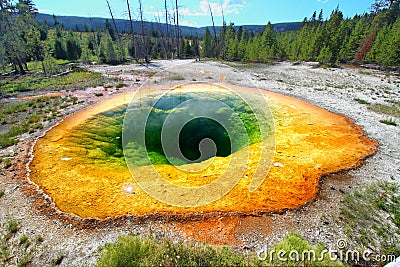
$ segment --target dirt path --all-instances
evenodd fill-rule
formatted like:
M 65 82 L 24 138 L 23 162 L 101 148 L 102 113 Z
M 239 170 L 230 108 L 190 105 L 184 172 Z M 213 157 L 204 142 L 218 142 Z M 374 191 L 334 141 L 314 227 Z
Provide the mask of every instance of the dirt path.
M 157 61 L 150 67 L 133 65 L 112 67 L 100 66 L 90 67 L 95 71 L 110 75 L 118 76 L 126 80 L 128 84 L 137 86 L 144 81 L 142 72 L 154 77 L 152 82 L 160 84 L 170 84 L 199 81 L 215 82 L 226 81 L 230 83 L 261 88 L 297 97 L 334 112 L 344 114 L 363 127 L 369 137 L 379 141 L 380 147 L 376 155 L 368 159 L 363 166 L 355 170 L 324 179 L 318 198 L 298 211 L 288 211 L 282 214 L 265 215 L 261 217 L 213 218 L 193 222 L 157 220 L 140 220 L 129 218 L 101 223 L 93 221 L 94 227 L 81 227 L 75 222 L 69 222 L 61 215 L 54 214 L 54 211 L 43 212 L 46 201 L 29 192 L 35 189 L 23 182 L 25 166 L 29 149 L 33 136 L 25 136 L 18 145 L 1 151 L 15 158 L 11 169 L 2 169 L 0 177 L 0 190 L 4 190 L 4 196 L 0 198 L 0 229 L 5 230 L 9 221 L 14 220 L 19 224 L 19 231 L 11 240 L 15 245 L 15 251 L 9 252 L 16 257 L 9 259 L 8 265 L 16 265 L 16 259 L 29 254 L 34 255 L 31 262 L 33 266 L 50 266 L 59 259 L 62 266 L 92 266 L 99 257 L 98 249 L 106 243 L 115 241 L 118 236 L 131 233 L 146 235 L 162 236 L 183 241 L 196 240 L 224 244 L 230 244 L 255 250 L 267 244 L 271 245 L 279 241 L 291 230 L 295 229 L 314 245 L 320 242 L 332 247 L 344 234 L 339 221 L 339 205 L 345 193 L 375 180 L 388 180 L 400 182 L 400 127 L 388 126 L 378 122 L 390 116 L 375 113 L 353 99 L 361 99 L 372 103 L 389 104 L 389 101 L 400 101 L 399 78 L 381 72 L 347 68 L 343 69 L 316 69 L 307 64 L 293 66 L 290 62 L 270 66 L 260 65 L 234 65 L 235 69 L 216 62 L 196 62 L 188 59 L 187 61 Z M 30 238 L 31 244 L 26 251 L 19 246 L 19 239 L 25 234 Z M 36 236 L 40 236 L 43 242 L 36 242 Z M 154 75 L 161 70 L 162 75 Z

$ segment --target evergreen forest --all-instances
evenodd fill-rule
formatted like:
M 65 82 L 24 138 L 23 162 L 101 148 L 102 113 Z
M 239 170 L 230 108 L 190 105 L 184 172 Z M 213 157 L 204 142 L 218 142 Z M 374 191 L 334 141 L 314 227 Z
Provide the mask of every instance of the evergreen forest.
M 0 68 L 2 73 L 14 72 L 23 74 L 29 71 L 28 62 L 39 62 L 45 75 L 53 75 L 58 73 L 58 62 L 69 62 L 119 64 L 129 61 L 149 62 L 153 59 L 194 58 L 214 58 L 227 61 L 252 62 L 264 63 L 276 60 L 309 61 L 317 61 L 322 64 L 335 65 L 341 63 L 352 63 L 356 64 L 367 63 L 396 67 L 400 65 L 400 4 L 398 0 L 376 0 L 368 13 L 345 18 L 339 7 L 332 11 L 328 19 L 324 19 L 324 11 L 314 12 L 309 18 L 305 18 L 299 30 L 276 33 L 270 23 L 266 24 L 264 32 L 249 32 L 246 27 L 236 26 L 232 23 L 228 24 L 224 21 L 219 31 L 213 26 L 207 28 L 204 36 L 181 36 L 179 28 L 179 12 L 177 8 L 172 21 L 167 18 L 165 22 L 166 28 L 147 31 L 143 26 L 141 31 L 119 32 L 112 19 L 106 21 L 104 27 L 98 28 L 85 24 L 82 30 L 67 29 L 57 21 L 57 17 L 53 15 L 53 21 L 46 21 L 41 24 L 34 19 L 38 11 L 33 0 L 0 0 Z M 126 1 L 128 13 L 131 18 L 129 1 Z M 166 15 L 171 13 L 166 9 Z M 140 9 L 142 4 L 139 0 Z M 141 20 L 143 25 L 143 14 Z

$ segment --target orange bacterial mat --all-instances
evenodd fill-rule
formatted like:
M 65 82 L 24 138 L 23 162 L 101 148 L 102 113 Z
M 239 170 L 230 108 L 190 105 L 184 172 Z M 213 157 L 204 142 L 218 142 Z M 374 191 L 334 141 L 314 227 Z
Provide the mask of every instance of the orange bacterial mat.
M 376 142 L 368 139 L 362 129 L 345 116 L 330 112 L 298 99 L 267 91 L 262 91 L 271 109 L 275 123 L 275 144 L 276 148 L 270 168 L 262 185 L 253 192 L 249 191 L 251 179 L 259 163 L 261 144 L 256 143 L 250 146 L 250 157 L 246 165 L 243 176 L 232 190 L 220 199 L 205 205 L 194 207 L 185 207 L 166 204 L 157 200 L 141 189 L 125 165 L 114 162 L 96 161 L 96 156 L 81 146 L 75 146 L 71 138 L 72 134 L 76 137 L 76 129 L 87 123 L 93 116 L 124 104 L 128 104 L 134 92 L 117 96 L 78 112 L 64 120 L 38 140 L 34 148 L 34 158 L 29 167 L 31 171 L 29 178 L 52 199 L 58 209 L 64 212 L 74 214 L 82 218 L 104 218 L 125 215 L 178 214 L 214 213 L 218 212 L 252 214 L 298 208 L 314 199 L 319 189 L 319 182 L 323 175 L 357 167 L 364 158 L 374 153 L 377 146 Z M 199 186 L 213 181 L 225 171 L 232 156 L 212 158 L 213 164 L 206 170 L 191 174 L 185 177 L 172 165 L 159 165 L 154 168 L 167 177 L 170 182 L 187 187 Z M 251 94 L 259 93 L 258 89 L 240 88 Z M 190 84 L 184 88 L 190 92 Z M 240 87 L 228 85 L 234 90 Z M 143 173 L 146 173 L 148 167 L 143 167 Z

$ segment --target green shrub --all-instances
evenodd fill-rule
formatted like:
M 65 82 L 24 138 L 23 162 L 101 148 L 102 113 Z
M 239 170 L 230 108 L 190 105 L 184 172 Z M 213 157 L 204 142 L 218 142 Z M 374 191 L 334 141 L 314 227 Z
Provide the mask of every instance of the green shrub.
M 185 77 L 181 75 L 172 75 L 174 76 L 170 76 L 168 79 L 171 81 L 180 81 L 185 80 Z
M 120 83 L 116 85 L 116 89 L 120 89 L 128 86 L 124 83 Z
M 3 148 L 14 145 L 18 143 L 18 140 L 17 140 L 13 138 L 8 137 L 1 135 L 0 136 L 0 148 Z
M 257 266 L 259 263 L 254 256 L 249 258 L 234 252 L 230 249 L 225 247 L 214 247 L 203 245 L 199 245 L 191 246 L 183 244 L 175 244 L 171 241 L 159 241 L 153 238 L 141 239 L 136 236 L 121 236 L 115 244 L 107 244 L 101 254 L 101 258 L 97 263 L 98 267 L 112 267 L 147 266 L 224 266 Z
M 18 229 L 18 223 L 14 221 L 10 221 L 8 222 L 8 226 L 7 228 L 9 233 L 13 234 L 17 233 Z
M 346 234 L 351 241 L 356 244 L 355 249 L 364 250 L 366 247 L 371 248 L 378 254 L 383 255 L 399 255 L 400 251 L 400 187 L 395 183 L 382 181 L 374 183 L 362 189 L 351 194 L 346 195 L 342 204 L 340 217 Z M 383 262 L 376 262 L 380 266 Z
M 20 245 L 25 247 L 26 249 L 30 244 L 30 243 L 28 238 L 25 234 L 21 236 L 19 240 L 19 243 Z
M 7 169 L 11 167 L 12 163 L 10 159 L 9 158 L 5 158 L 3 161 L 3 165 L 5 169 Z
M 391 126 L 397 126 L 398 124 L 393 119 L 389 119 L 387 120 L 380 120 L 381 123 Z
M 30 255 L 26 256 L 23 258 L 19 260 L 18 261 L 18 262 L 16 266 L 17 267 L 22 267 L 31 266 L 28 264 L 32 261 L 32 257 L 33 256 Z
M 369 104 L 366 100 L 364 100 L 356 98 L 355 101 L 356 101 L 360 104 L 366 105 Z
M 57 257 L 52 260 L 52 264 L 55 266 L 56 266 L 61 264 L 65 257 L 65 256 L 61 254 L 57 256 Z
M 40 118 L 40 117 L 36 115 L 33 115 L 28 118 L 28 122 L 29 124 L 34 123 L 35 123 L 39 122 Z
M 400 102 L 393 101 L 392 103 L 393 105 L 374 104 L 369 108 L 375 112 L 383 114 L 390 115 L 388 116 L 400 117 Z
M 321 244 L 317 245 L 314 249 L 299 233 L 291 232 L 285 239 L 274 246 L 273 249 L 268 251 L 267 258 L 268 262 L 273 266 L 343 266 L 342 262 L 332 260 L 326 252 L 325 254 L 326 248 Z M 280 256 L 278 260 L 278 252 Z
M 41 236 L 37 236 L 36 239 L 36 243 L 42 243 L 44 240 L 45 239 Z

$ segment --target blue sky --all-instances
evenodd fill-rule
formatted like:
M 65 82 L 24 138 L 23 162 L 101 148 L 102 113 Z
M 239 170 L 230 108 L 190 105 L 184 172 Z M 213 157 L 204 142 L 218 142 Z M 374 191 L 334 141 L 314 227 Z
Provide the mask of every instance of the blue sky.
M 269 20 L 273 23 L 286 22 L 301 21 L 306 17 L 310 17 L 315 10 L 318 14 L 320 9 L 323 9 L 325 19 L 329 16 L 332 10 L 339 6 L 340 10 L 344 13 L 345 17 L 351 17 L 357 14 L 361 14 L 368 11 L 374 0 L 282 0 L 280 1 L 264 0 L 179 0 L 180 14 L 180 21 L 182 25 L 198 27 L 211 25 L 211 21 L 208 3 L 210 4 L 214 14 L 217 26 L 222 24 L 221 10 L 223 10 L 226 22 L 233 22 L 237 25 L 265 25 Z M 105 0 L 34 0 L 39 11 L 47 14 L 64 15 L 71 15 L 89 17 L 110 17 Z M 165 17 L 162 12 L 164 12 L 164 0 L 142 0 L 143 4 L 145 20 L 152 21 L 157 21 L 158 15 L 164 23 Z M 109 0 L 111 6 L 115 17 L 120 18 L 127 18 L 126 5 L 126 0 Z M 138 0 L 129 0 L 135 18 L 138 18 Z M 167 0 L 168 6 L 172 11 L 175 0 Z

